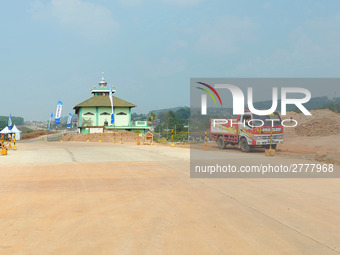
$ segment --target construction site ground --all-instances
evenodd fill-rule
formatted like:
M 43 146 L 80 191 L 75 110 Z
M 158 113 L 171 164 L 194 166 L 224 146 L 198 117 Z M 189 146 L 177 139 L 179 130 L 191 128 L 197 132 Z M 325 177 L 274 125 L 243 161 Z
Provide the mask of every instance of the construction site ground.
M 316 161 L 329 163 L 340 164 L 340 113 L 335 113 L 326 109 L 321 110 L 311 110 L 312 116 L 305 116 L 304 114 L 292 112 L 288 112 L 286 116 L 280 116 L 284 119 L 290 120 L 291 117 L 298 122 L 297 127 L 284 127 L 284 143 L 277 146 L 276 154 L 284 156 L 285 155 L 296 158 L 303 159 L 318 160 Z M 228 145 L 226 150 L 233 151 L 239 151 L 239 146 L 234 146 Z M 210 149 L 218 151 L 217 143 L 213 142 L 209 143 Z M 284 125 L 294 125 L 294 122 L 287 121 Z M 255 149 L 255 153 L 264 151 L 264 149 Z M 202 144 L 192 145 L 195 148 L 200 148 Z M 184 148 L 189 146 L 183 145 Z
M 0 156 L 0 254 L 186 254 L 271 254 L 340 254 L 340 204 L 339 179 L 190 179 L 189 174 L 190 149 L 186 148 L 154 145 L 143 145 L 96 142 L 41 142 L 37 139 L 29 142 L 17 142 L 18 151 L 8 151 L 8 156 Z M 262 152 L 244 154 L 237 150 L 222 150 L 215 153 L 224 153 L 226 158 L 250 158 L 255 162 L 261 162 L 264 156 Z M 288 156 L 277 155 L 268 159 L 273 163 L 295 159 Z M 335 170 L 340 171 L 337 164 Z

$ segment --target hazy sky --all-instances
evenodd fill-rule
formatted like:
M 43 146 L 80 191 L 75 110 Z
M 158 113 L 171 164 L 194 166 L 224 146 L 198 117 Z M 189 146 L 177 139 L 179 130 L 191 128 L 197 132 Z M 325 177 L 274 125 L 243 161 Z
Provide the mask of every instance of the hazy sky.
M 0 88 L 1 98 L 0 115 L 22 116 L 27 120 L 47 120 L 51 112 L 55 113 L 57 101 L 61 100 L 64 104 L 63 115 L 67 115 L 75 105 L 90 97 L 90 89 L 100 81 L 102 71 L 105 79 L 116 87 L 116 96 L 136 104 L 135 112 L 146 112 L 150 110 L 179 106 L 189 105 L 189 91 L 190 77 L 339 77 L 340 63 L 340 1 L 221 1 L 187 0 L 123 0 L 119 1 L 107 0 L 86 1 L 78 0 L 58 0 L 46 1 L 12 0 L 0 2 Z M 320 89 L 320 94 L 332 96 L 331 92 Z

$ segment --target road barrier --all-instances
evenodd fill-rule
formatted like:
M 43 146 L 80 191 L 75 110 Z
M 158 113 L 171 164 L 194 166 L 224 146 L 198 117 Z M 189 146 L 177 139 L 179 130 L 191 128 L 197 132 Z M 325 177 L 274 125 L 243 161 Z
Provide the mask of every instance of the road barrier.
M 209 150 L 209 146 L 207 144 L 207 131 L 205 131 L 205 140 L 203 148 L 205 150 Z
M 8 137 L 9 141 L 8 149 L 12 149 L 11 140 L 11 136 Z
M 5 139 L 3 134 L 2 133 L 0 140 L 0 154 L 3 155 L 7 155 L 7 151 L 10 149 L 17 150 L 15 135 L 14 133 L 13 135 L 13 148 L 12 145 L 12 135 L 8 135 L 7 138 L 7 142 Z
M 13 145 L 13 150 L 17 150 L 16 144 L 15 133 L 13 137 L 14 147 Z
M 140 137 L 140 132 L 138 130 L 137 134 L 138 132 L 138 140 L 136 144 L 139 145 L 140 145 L 140 139 L 139 141 Z
M 7 148 L 5 146 L 1 146 L 1 155 L 7 155 Z
M 0 151 L 1 155 L 7 155 L 7 147 L 5 145 L 4 138 L 3 140 L 3 135 L 2 135 L 0 143 L 1 151 L 1 153 Z
M 174 132 L 172 128 L 171 133 L 171 147 L 172 147 L 176 146 L 174 144 Z

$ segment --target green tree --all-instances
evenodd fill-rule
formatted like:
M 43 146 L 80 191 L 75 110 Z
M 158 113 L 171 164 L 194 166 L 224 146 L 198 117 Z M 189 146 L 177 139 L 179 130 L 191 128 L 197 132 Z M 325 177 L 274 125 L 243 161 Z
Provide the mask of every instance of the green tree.
M 178 134 L 178 133 L 183 131 L 187 131 L 186 127 L 185 129 L 183 125 L 188 123 L 188 120 L 183 120 L 178 117 L 173 111 L 163 111 L 158 114 L 158 119 L 160 120 L 160 124 L 156 127 L 156 131 L 160 131 L 163 137 L 167 137 L 169 139 L 171 134 L 171 130 L 174 130 L 174 133 Z M 176 139 L 176 137 L 180 138 L 180 136 L 175 136 Z
M 149 118 L 148 116 L 148 121 L 151 121 L 152 123 L 152 127 L 154 125 L 154 121 L 155 121 L 157 116 L 156 115 L 154 112 L 151 112 Z
M 180 109 L 175 112 L 176 115 L 179 119 L 184 120 L 188 120 L 190 117 L 190 108 L 188 107 L 184 107 Z
M 13 125 L 23 125 L 24 123 L 24 119 L 21 117 L 12 116 L 11 118 Z M 9 116 L 0 116 L 0 128 L 2 129 L 8 125 L 8 122 Z

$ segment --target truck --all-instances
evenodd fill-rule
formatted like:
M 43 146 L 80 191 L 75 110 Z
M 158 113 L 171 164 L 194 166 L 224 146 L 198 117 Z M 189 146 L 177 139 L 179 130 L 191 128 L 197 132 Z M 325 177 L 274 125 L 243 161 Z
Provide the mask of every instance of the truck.
M 210 119 L 210 138 L 216 141 L 219 149 L 224 149 L 228 144 L 233 145 L 239 145 L 242 152 L 249 152 L 254 148 L 261 148 L 270 149 L 268 148 L 276 149 L 277 144 L 283 143 L 283 134 L 284 130 L 282 124 L 280 116 L 277 111 L 267 115 L 256 115 L 248 111 L 246 111 L 243 115 L 239 115 L 235 118 L 227 119 Z

